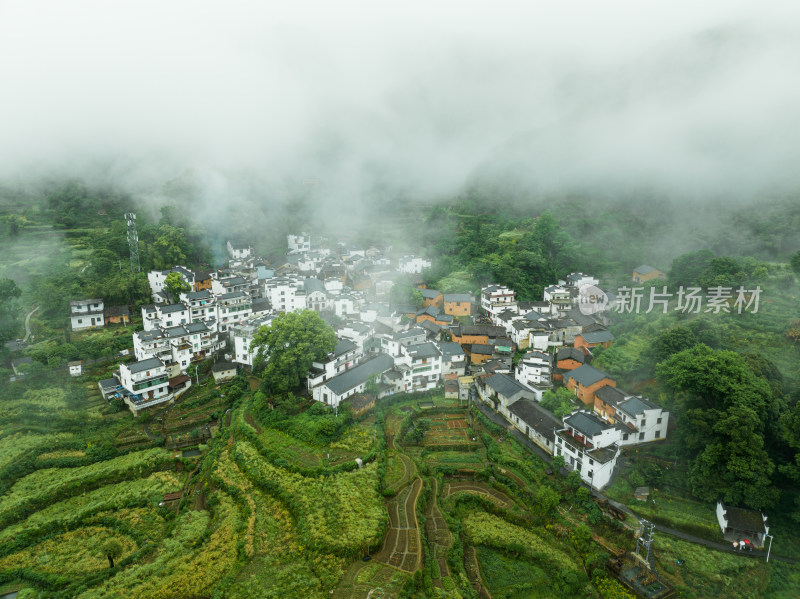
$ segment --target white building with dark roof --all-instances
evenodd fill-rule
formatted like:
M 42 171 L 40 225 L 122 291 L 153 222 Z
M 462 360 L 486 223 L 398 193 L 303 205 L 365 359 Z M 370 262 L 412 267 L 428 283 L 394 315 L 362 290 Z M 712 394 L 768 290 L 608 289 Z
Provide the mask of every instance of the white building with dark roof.
M 378 354 L 377 356 L 347 370 L 333 378 L 313 388 L 313 399 L 337 407 L 342 400 L 364 391 L 365 386 L 371 377 L 376 377 L 379 383 L 382 376 L 394 368 L 394 360 L 386 354 Z
M 595 413 L 579 410 L 563 418 L 563 428 L 556 431 L 555 446 L 555 455 L 563 456 L 567 467 L 579 472 L 583 481 L 600 490 L 609 483 L 620 452 L 619 440 L 620 436 L 618 428 L 601 420 Z
M 87 299 L 83 300 L 77 300 L 69 302 L 70 308 L 70 320 L 72 330 L 78 330 L 103 327 L 105 323 L 104 312 L 104 304 L 103 299 Z
M 122 398 L 135 415 L 143 409 L 170 401 L 173 397 L 168 391 L 169 377 L 164 363 L 159 358 L 150 358 L 145 360 L 134 362 L 130 364 L 121 363 L 118 375 L 118 379 L 122 388 Z

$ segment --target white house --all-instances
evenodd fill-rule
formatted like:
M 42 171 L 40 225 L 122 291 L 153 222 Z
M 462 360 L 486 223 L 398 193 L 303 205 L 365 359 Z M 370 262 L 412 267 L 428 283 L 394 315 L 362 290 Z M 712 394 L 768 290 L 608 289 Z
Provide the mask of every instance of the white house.
M 508 418 L 512 425 L 547 452 L 553 455 L 555 448 L 555 431 L 563 425 L 552 413 L 540 406 L 537 402 L 526 399 L 522 399 L 511 404 L 508 409 L 509 414 Z
M 362 323 L 357 321 L 347 321 L 345 324 L 336 330 L 337 337 L 341 339 L 348 339 L 352 341 L 358 346 L 360 351 L 364 351 L 365 342 L 374 335 L 374 330 L 372 326 L 366 323 Z
M 621 425 L 619 443 L 623 446 L 666 439 L 669 420 L 669 412 L 664 411 L 661 407 L 649 400 L 640 396 L 633 395 L 611 385 L 606 385 L 596 390 L 594 394 L 594 411 L 605 421 Z
M 510 308 L 516 310 L 516 295 L 514 291 L 508 287 L 497 285 L 492 285 L 482 289 L 480 299 L 481 307 L 486 313 L 490 314 Z
M 180 297 L 181 303 L 188 307 L 190 314 L 190 321 L 195 322 L 204 321 L 210 318 L 216 318 L 215 298 L 208 289 L 198 291 L 194 292 L 182 293 Z
M 226 332 L 232 324 L 243 321 L 252 315 L 252 300 L 250 296 L 241 291 L 236 291 L 217 296 L 216 301 L 216 320 L 219 332 Z
M 761 512 L 755 510 L 726 506 L 719 500 L 716 507 L 717 519 L 725 540 L 732 542 L 740 542 L 747 539 L 757 548 L 763 548 L 766 536 L 770 533 L 767 516 Z
M 509 419 L 509 409 L 512 404 L 522 399 L 535 400 L 534 392 L 526 386 L 520 383 L 510 376 L 502 373 L 498 373 L 489 377 L 481 384 L 476 385 L 479 395 L 483 401 L 494 408 L 507 419 Z
M 84 300 L 70 301 L 70 318 L 72 330 L 79 330 L 96 327 L 103 327 L 105 323 L 104 318 L 104 304 L 102 299 L 88 299 Z
M 306 309 L 306 293 L 301 281 L 295 277 L 275 277 L 264 282 L 264 295 L 270 302 L 274 310 L 285 312 L 292 312 Z
M 151 291 L 152 300 L 156 303 L 167 303 L 168 301 L 163 293 L 165 290 L 164 284 L 167 276 L 173 272 L 180 274 L 184 281 L 191 286 L 194 286 L 196 277 L 194 272 L 184 266 L 175 266 L 169 269 L 159 270 L 153 270 L 148 273 L 148 281 Z
M 593 277 L 580 272 L 572 272 L 565 279 L 561 279 L 558 281 L 558 285 L 564 287 L 573 287 L 579 289 L 584 286 L 590 285 L 599 286 L 599 279 Z
M 420 327 L 414 327 L 410 329 L 390 334 L 384 334 L 380 336 L 380 341 L 381 351 L 393 357 L 398 357 L 402 355 L 401 349 L 405 346 L 423 344 L 427 339 L 427 334 L 425 330 Z
M 579 472 L 583 480 L 595 488 L 601 489 L 608 484 L 620 452 L 619 443 L 619 430 L 613 425 L 604 422 L 591 412 L 578 410 L 563 418 L 564 427 L 556 431 L 555 444 L 555 455 L 563 455 L 567 467 Z
M 452 342 L 445 342 L 440 344 L 440 350 L 442 354 L 442 375 L 453 374 L 464 375 L 466 371 L 466 354 L 459 343 Z
M 321 280 L 314 278 L 306 278 L 302 283 L 306 298 L 306 308 L 314 310 L 318 312 L 328 310 L 330 304 L 325 285 Z M 338 279 L 333 279 L 337 281 Z
M 430 268 L 432 264 L 430 260 L 424 258 L 413 256 L 404 256 L 398 260 L 398 272 L 406 274 L 420 274 L 424 270 Z
M 434 388 L 442 377 L 442 362 L 441 353 L 435 344 L 431 342 L 424 342 L 413 345 L 401 345 L 400 350 L 400 356 L 395 357 L 395 365 L 404 377 L 402 382 L 404 391 L 409 392 L 425 391 Z
M 332 406 L 338 406 L 341 401 L 364 390 L 366 384 L 372 376 L 380 377 L 394 368 L 394 361 L 391 356 L 384 354 L 378 354 L 377 356 L 347 370 L 333 378 L 326 381 L 313 389 L 313 397 L 316 401 L 320 401 Z
M 355 365 L 357 361 L 363 355 L 358 346 L 353 341 L 346 339 L 339 339 L 333 351 L 324 359 L 313 362 L 307 376 L 307 387 L 310 392 L 316 386 L 340 374 L 349 368 Z
M 289 251 L 295 251 L 306 252 L 311 250 L 311 238 L 309 234 L 303 232 L 298 235 L 291 234 L 287 235 L 287 243 Z
M 528 352 L 520 359 L 514 372 L 515 379 L 532 389 L 536 395 L 536 400 L 541 401 L 544 392 L 552 387 L 552 355 L 538 350 L 533 350 Z
M 118 379 L 124 391 L 123 399 L 135 415 L 142 409 L 170 401 L 173 397 L 168 391 L 169 378 L 164 364 L 159 358 L 151 358 L 146 360 L 120 365 Z
M 250 351 L 250 345 L 253 340 L 255 334 L 261 326 L 269 326 L 276 316 L 275 312 L 266 314 L 253 316 L 240 323 L 234 324 L 230 327 L 230 332 L 233 343 L 233 361 L 242 364 L 252 367 L 255 353 Z
M 82 361 L 78 360 L 79 361 L 73 361 L 68 363 L 69 374 L 74 377 L 80 376 L 82 373 Z
M 191 322 L 191 317 L 189 308 L 183 303 L 163 305 L 148 305 L 142 307 L 142 314 L 144 330 L 153 330 L 159 328 L 167 328 L 184 324 Z
M 254 253 L 253 247 L 248 243 L 241 240 L 227 240 L 226 246 L 229 256 L 233 260 L 239 260 L 251 257 Z
M 567 288 L 556 285 L 547 286 L 543 291 L 543 299 L 551 304 L 554 309 L 560 312 L 565 312 L 572 308 L 572 294 Z

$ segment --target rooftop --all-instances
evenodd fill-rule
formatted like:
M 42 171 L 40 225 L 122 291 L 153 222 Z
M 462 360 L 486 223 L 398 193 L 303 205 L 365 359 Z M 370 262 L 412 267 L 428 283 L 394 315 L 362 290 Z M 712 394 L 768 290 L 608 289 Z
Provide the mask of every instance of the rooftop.
M 598 369 L 586 364 L 584 364 L 579 367 L 571 371 L 567 376 L 575 381 L 584 387 L 590 386 L 605 378 L 613 380 L 608 374 Z
M 577 411 L 564 418 L 564 424 L 574 429 L 579 433 L 590 438 L 612 427 L 604 422 L 593 414 L 585 411 Z
M 128 369 L 129 369 L 131 373 L 137 373 L 165 366 L 164 363 L 158 358 L 153 357 L 145 360 L 134 362 L 128 365 Z
M 394 364 L 392 357 L 385 354 L 379 354 L 379 355 L 357 366 L 353 367 L 324 383 L 334 394 L 339 395 L 367 381 L 370 376 L 382 373 L 392 368 Z
M 529 388 L 507 375 L 503 374 L 494 374 L 486 380 L 486 385 L 495 390 L 498 394 L 510 399 L 522 393 L 528 393 L 532 395 L 534 394 Z

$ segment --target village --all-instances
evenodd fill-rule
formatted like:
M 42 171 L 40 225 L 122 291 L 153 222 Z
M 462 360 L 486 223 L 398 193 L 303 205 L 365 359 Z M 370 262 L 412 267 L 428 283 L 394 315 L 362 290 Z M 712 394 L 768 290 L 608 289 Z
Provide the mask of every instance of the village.
M 172 402 L 190 389 L 197 362 L 214 357 L 214 380 L 224 381 L 253 366 L 251 344 L 258 327 L 267 326 L 281 313 L 312 309 L 336 329 L 337 345 L 325 361 L 314 362 L 307 376 L 307 396 L 336 409 L 346 401 L 357 415 L 387 396 L 443 388 L 445 397 L 481 403 L 501 416 L 550 455 L 558 455 L 593 488 L 602 489 L 611 481 L 622 447 L 667 439 L 671 415 L 649 399 L 618 388 L 615 379 L 591 365 L 593 348 L 613 344 L 607 312 L 585 314 L 578 306 L 580 288 L 599 285 L 598 278 L 575 272 L 545 288 L 543 301 L 519 302 L 513 289 L 495 284 L 482 288 L 479 297 L 464 293 L 449 294 L 426 288 L 419 277 L 432 261 L 418 256 L 390 257 L 377 248 L 359 249 L 341 243 L 329 248 L 305 233 L 287 236 L 286 262 L 276 267 L 256 255 L 249 242 L 227 240 L 228 266 L 207 272 L 179 266 L 147 273 L 153 303 L 140 308 L 144 330 L 132 334 L 134 361 L 122 363 L 112 378 L 98 382 L 104 398 L 121 398 L 133 414 Z M 105 309 L 102 298 L 89 298 L 70 302 L 72 330 L 96 327 L 129 317 L 124 306 Z M 563 385 L 574 397 L 574 410 L 560 419 L 540 404 L 545 393 Z M 397 280 L 407 281 L 417 294 L 418 303 L 392 304 L 389 293 Z M 643 265 L 632 274 L 634 283 L 665 276 L 661 271 Z M 166 282 L 178 275 L 185 289 L 175 296 Z M 79 374 L 80 364 L 72 364 L 73 372 Z M 371 382 L 373 393 L 364 393 Z

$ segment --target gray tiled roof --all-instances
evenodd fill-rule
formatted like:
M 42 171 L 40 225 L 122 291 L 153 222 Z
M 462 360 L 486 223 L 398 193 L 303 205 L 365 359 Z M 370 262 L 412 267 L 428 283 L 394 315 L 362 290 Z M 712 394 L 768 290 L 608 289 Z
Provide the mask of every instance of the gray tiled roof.
M 136 362 L 130 364 L 128 367 L 131 373 L 137 373 L 156 368 L 161 367 L 165 364 L 158 358 L 150 358 Z
M 509 406 L 509 412 L 517 416 L 520 420 L 550 441 L 554 441 L 555 435 L 555 430 L 562 428 L 562 423 L 551 413 L 534 401 L 527 399 L 522 399 Z
M 504 374 L 496 374 L 486 379 L 486 385 L 492 388 L 499 394 L 507 398 L 511 399 L 520 394 L 526 393 L 533 397 L 533 392 L 525 386 L 509 376 Z
M 367 381 L 369 377 L 375 374 L 379 374 L 391 369 L 394 364 L 392 357 L 385 354 L 380 354 L 374 358 L 357 366 L 353 367 L 324 383 L 334 394 L 339 395 Z
M 633 396 L 628 399 L 618 404 L 617 408 L 629 415 L 633 417 L 643 413 L 646 410 L 655 408 L 656 406 L 647 400 L 634 396 Z
M 187 308 L 184 304 L 180 303 L 168 305 L 160 308 L 160 312 L 163 314 L 167 314 L 187 310 Z
M 581 335 L 587 343 L 591 344 L 598 343 L 603 343 L 613 341 L 614 337 L 610 331 L 606 330 L 604 331 L 597 331 L 581 333 Z
M 571 371 L 567 376 L 581 385 L 585 387 L 592 385 L 596 383 L 604 378 L 608 378 L 612 380 L 610 376 L 604 372 L 587 364 L 584 364 L 579 367 Z
M 564 418 L 564 424 L 570 426 L 580 433 L 590 438 L 602 432 L 602 431 L 612 427 L 601 420 L 593 414 L 583 411 L 579 411 Z

